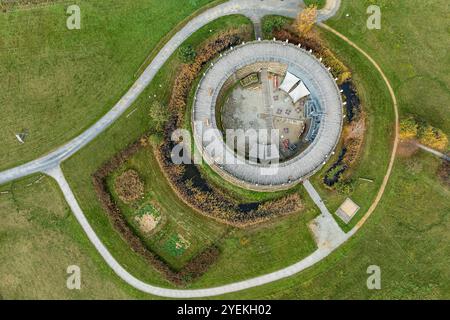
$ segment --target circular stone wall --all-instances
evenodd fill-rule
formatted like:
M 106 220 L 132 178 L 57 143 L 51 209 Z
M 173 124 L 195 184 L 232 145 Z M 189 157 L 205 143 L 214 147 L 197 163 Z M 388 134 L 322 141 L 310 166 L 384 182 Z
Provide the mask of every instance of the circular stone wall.
M 332 75 L 322 63 L 311 54 L 299 47 L 282 42 L 274 41 L 256 41 L 234 48 L 223 55 L 213 63 L 200 82 L 195 96 L 192 117 L 192 125 L 194 138 L 197 149 L 211 168 L 225 179 L 240 186 L 257 191 L 266 191 L 286 189 L 298 183 L 312 175 L 324 165 L 332 154 L 340 138 L 343 120 L 342 101 L 340 91 Z M 232 82 L 238 81 L 237 72 L 248 66 L 258 63 L 280 63 L 286 65 L 288 71 L 300 79 L 306 86 L 310 92 L 310 100 L 315 107 L 310 112 L 314 118 L 310 130 L 314 131 L 310 136 L 311 141 L 306 149 L 298 155 L 288 161 L 279 163 L 263 164 L 246 160 L 226 145 L 221 131 L 217 129 L 216 116 L 216 106 L 219 95 L 223 87 Z

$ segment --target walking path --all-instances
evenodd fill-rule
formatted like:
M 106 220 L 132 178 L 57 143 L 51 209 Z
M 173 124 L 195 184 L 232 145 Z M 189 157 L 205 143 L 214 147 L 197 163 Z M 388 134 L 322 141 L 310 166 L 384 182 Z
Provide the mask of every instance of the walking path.
M 0 184 L 38 172 L 43 172 L 54 178 L 58 183 L 69 206 L 91 242 L 107 263 L 118 276 L 134 288 L 153 295 L 172 298 L 195 298 L 213 296 L 234 292 L 258 286 L 289 277 L 313 265 L 326 257 L 355 233 L 369 217 L 373 212 L 381 199 L 393 168 L 398 142 L 398 111 L 396 97 L 388 80 L 379 66 L 371 57 L 347 38 L 328 26 L 320 24 L 324 28 L 340 37 L 363 54 L 376 68 L 382 76 L 389 90 L 393 100 L 396 119 L 396 135 L 390 163 L 382 185 L 374 202 L 364 217 L 351 232 L 344 234 L 339 228 L 317 193 L 309 182 L 305 182 L 306 189 L 320 209 L 322 214 L 312 222 L 311 228 L 318 243 L 318 249 L 309 256 L 295 264 L 288 267 L 269 274 L 239 282 L 213 288 L 193 290 L 181 290 L 161 288 L 144 283 L 129 273 L 117 262 L 98 237 L 84 215 L 75 197 L 60 168 L 60 163 L 72 155 L 95 138 L 125 112 L 132 103 L 150 82 L 156 73 L 169 57 L 186 38 L 205 24 L 222 16 L 232 14 L 242 14 L 253 17 L 255 13 L 260 17 L 267 14 L 277 14 L 293 17 L 297 14 L 299 1 L 293 0 L 280 1 L 276 0 L 233 0 L 215 8 L 211 9 L 194 19 L 170 40 L 123 98 L 103 118 L 82 134 L 65 145 L 48 155 L 22 166 L 0 173 Z M 322 21 L 336 12 L 340 4 L 340 0 L 329 0 L 326 12 L 320 14 L 318 21 Z
M 329 250 L 333 250 L 339 246 L 349 238 L 342 230 L 326 207 L 323 201 L 317 192 L 309 181 L 309 180 L 304 181 L 304 186 L 309 195 L 320 210 L 321 211 L 321 215 L 312 221 L 310 225 L 310 228 L 314 235 L 318 248 L 325 248 Z
M 17 167 L 5 171 L 0 173 L 0 185 L 26 176 L 45 171 L 58 165 L 62 162 L 70 157 L 94 139 L 105 130 L 121 116 L 133 103 L 153 79 L 159 70 L 182 43 L 203 26 L 221 17 L 229 15 L 238 14 L 249 17 L 253 21 L 260 21 L 263 16 L 270 15 L 280 15 L 294 18 L 298 13 L 301 0 L 267 0 L 263 1 L 257 0 L 232 0 L 212 8 L 206 11 L 193 19 L 177 33 L 167 43 L 141 75 L 130 89 L 108 113 L 103 116 L 100 120 L 77 137 L 54 151 L 38 159 Z M 339 8 L 340 4 L 340 0 L 329 0 L 329 4 L 324 11 L 319 11 L 318 17 L 318 21 L 323 21 L 331 17 Z
M 170 289 L 153 286 L 139 280 L 122 267 L 115 259 L 95 233 L 82 211 L 74 195 L 59 166 L 45 172 L 45 173 L 54 178 L 57 182 L 63 192 L 65 198 L 76 218 L 91 242 L 111 269 L 124 281 L 135 288 L 146 293 L 163 297 L 174 298 L 195 298 L 216 296 L 239 291 L 259 286 L 289 277 L 313 265 L 326 257 L 345 241 L 350 237 L 346 235 L 341 230 L 339 236 L 324 245 L 319 244 L 319 248 L 310 255 L 297 263 L 288 267 L 269 274 L 258 277 L 213 288 L 188 290 L 178 289 Z M 319 226 L 316 231 L 320 239 L 327 239 L 330 226 L 335 229 L 331 222 L 332 216 L 326 218 L 326 225 L 322 225 L 321 218 L 317 222 Z
M 431 148 L 419 143 L 416 143 L 417 146 L 421 149 L 425 151 L 435 155 L 442 159 L 450 162 L 450 156 L 447 155 L 441 152 Z
M 358 223 L 350 232 L 353 235 L 356 231 L 360 229 L 373 213 L 381 200 L 386 188 L 393 169 L 397 152 L 399 141 L 399 115 L 397 98 L 390 82 L 377 62 L 367 53 L 348 38 L 332 28 L 322 23 L 319 23 L 319 26 L 328 31 L 334 34 L 343 40 L 359 52 L 368 59 L 380 74 L 384 81 L 388 89 L 393 103 L 393 107 L 395 115 L 395 134 L 393 146 L 388 168 L 380 188 L 374 201 L 362 219 Z

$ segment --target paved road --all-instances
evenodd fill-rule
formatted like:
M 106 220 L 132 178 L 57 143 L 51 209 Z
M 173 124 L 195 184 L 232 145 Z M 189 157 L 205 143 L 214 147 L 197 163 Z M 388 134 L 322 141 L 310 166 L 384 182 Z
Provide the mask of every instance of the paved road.
M 47 155 L 23 165 L 0 173 L 0 185 L 35 173 L 42 172 L 58 165 L 63 161 L 67 159 L 89 143 L 105 130 L 121 116 L 132 104 L 149 84 L 162 66 L 184 41 L 200 28 L 209 23 L 223 16 L 235 14 L 242 14 L 252 19 L 252 21 L 258 21 L 262 17 L 269 14 L 276 14 L 291 17 L 295 17 L 299 10 L 299 5 L 303 2 L 300 0 L 266 0 L 263 2 L 259 0 L 232 0 L 210 9 L 193 19 L 172 38 L 167 43 L 129 90 L 112 109 L 90 128 L 74 139 Z M 318 21 L 322 21 L 328 18 L 337 11 L 340 5 L 340 0 L 331 0 L 329 7 L 332 8 L 319 13 Z

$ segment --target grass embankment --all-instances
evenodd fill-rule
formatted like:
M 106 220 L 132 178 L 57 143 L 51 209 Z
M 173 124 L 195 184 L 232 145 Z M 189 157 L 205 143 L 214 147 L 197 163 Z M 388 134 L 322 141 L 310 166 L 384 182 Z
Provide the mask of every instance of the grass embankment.
M 166 37 L 178 23 L 212 1 L 208 0 L 188 1 L 181 6 L 178 0 L 157 1 L 149 0 L 117 1 L 113 0 L 95 1 L 80 0 L 75 2 L 81 7 L 81 30 L 68 30 L 66 26 L 66 8 L 69 4 L 59 2 L 38 7 L 19 9 L 0 14 L 0 75 L 0 85 L 1 89 L 0 100 L 2 115 L 0 124 L 3 129 L 0 133 L 0 171 L 31 160 L 63 144 L 90 126 L 111 108 L 129 88 L 136 79 L 137 71 L 144 65 L 151 48 L 160 48 Z M 21 145 L 14 134 L 27 132 L 26 143 Z
M 388 165 L 394 131 L 394 113 L 390 96 L 383 79 L 370 62 L 343 41 L 335 38 L 333 35 L 316 28 L 318 35 L 337 57 L 352 70 L 353 81 L 361 101 L 361 106 L 366 118 L 366 129 L 364 135 L 365 141 L 359 159 L 345 174 L 350 176 L 354 181 L 354 193 L 342 195 L 326 186 L 323 181 L 324 176 L 326 172 L 338 158 L 343 147 L 342 142 L 337 147 L 335 156 L 314 176 L 310 179 L 325 202 L 330 212 L 334 213 L 347 197 L 350 197 L 362 208 L 347 227 L 338 217 L 335 218 L 345 231 L 350 230 L 359 220 L 371 205 L 380 187 Z M 267 16 L 263 22 L 267 25 L 272 25 L 276 22 L 288 24 L 293 23 L 290 19 L 283 19 L 277 16 Z M 265 36 L 271 38 L 271 34 L 267 32 Z
M 382 30 L 368 30 L 365 26 L 367 15 L 365 11 L 371 1 L 344 1 L 340 12 L 350 15 L 337 20 L 331 20 L 329 24 L 348 37 L 374 58 L 378 62 L 389 79 L 397 97 L 402 118 L 413 115 L 434 126 L 441 128 L 446 132 L 450 132 L 449 106 L 450 92 L 445 84 L 450 82 L 450 77 L 448 73 L 449 61 L 446 57 L 446 49 L 450 43 L 448 39 L 442 40 L 441 25 L 445 18 L 440 9 L 446 5 L 444 1 L 435 1 L 415 4 L 404 1 L 382 5 Z M 386 146 L 393 133 L 393 128 L 388 126 L 389 116 L 393 114 L 391 104 L 380 78 L 374 74 L 375 78 L 365 71 L 371 66 L 361 58 L 334 36 L 325 34 L 330 45 L 352 69 L 363 106 L 368 112 L 366 139 L 364 153 L 359 165 L 355 166 L 352 174 L 356 181 L 355 192 L 350 196 L 363 208 L 349 226 L 353 226 L 367 209 L 371 202 L 382 178 L 383 162 L 387 161 L 389 150 Z M 319 174 L 315 179 L 314 183 L 326 200 L 330 211 L 334 212 L 345 198 L 322 188 Z M 420 26 L 409 23 L 430 15 L 435 18 L 428 25 Z M 358 178 L 374 180 L 373 184 Z

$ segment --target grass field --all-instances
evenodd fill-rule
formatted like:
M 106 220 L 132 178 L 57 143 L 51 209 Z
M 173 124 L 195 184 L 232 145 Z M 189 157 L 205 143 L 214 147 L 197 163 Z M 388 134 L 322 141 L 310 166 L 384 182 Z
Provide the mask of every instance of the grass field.
M 439 25 L 445 19 L 438 7 L 446 5 L 443 1 L 435 1 L 425 4 L 421 2 L 382 2 L 382 30 L 369 31 L 365 26 L 366 15 L 365 10 L 372 2 L 345 1 L 341 9 L 339 22 L 330 21 L 330 25 L 343 33 L 371 54 L 374 59 L 379 63 L 390 80 L 397 96 L 401 115 L 405 117 L 411 114 L 415 115 L 448 133 L 450 129 L 449 107 L 450 93 L 448 86 L 450 79 L 449 73 L 442 71 L 449 68 L 449 61 L 445 56 L 446 49 L 450 43 L 450 39 L 442 40 Z M 382 174 L 385 170 L 390 150 L 387 146 L 393 134 L 393 127 L 388 125 L 392 120 L 392 104 L 381 79 L 361 56 L 333 36 L 324 34 L 333 50 L 353 69 L 354 79 L 361 98 L 363 107 L 369 113 L 364 152 L 359 164 L 352 169 L 352 175 L 356 180 L 355 192 L 351 196 L 361 207 L 359 214 L 353 219 L 348 227 L 341 224 L 346 231 L 355 224 L 370 205 L 381 182 Z M 325 189 L 321 179 L 326 168 L 313 178 L 313 183 L 324 198 L 330 211 L 334 213 L 346 197 Z M 435 19 L 425 26 L 418 26 L 410 23 L 415 17 L 419 19 L 419 14 L 424 15 L 434 15 Z M 375 180 L 371 183 L 358 178 Z M 349 17 L 342 16 L 349 13 Z M 440 61 L 437 66 L 435 61 Z
M 134 221 L 136 209 L 129 205 L 124 204 L 115 195 L 115 198 L 121 210 L 127 219 L 128 223 L 133 226 L 135 231 L 150 249 L 161 257 L 174 269 L 179 270 L 191 259 L 224 236 L 228 229 L 225 225 L 213 222 L 197 213 L 178 198 L 167 183 L 163 183 L 165 178 L 155 158 L 151 147 L 147 147 L 136 154 L 121 168 L 112 176 L 110 180 L 122 172 L 130 168 L 136 170 L 139 174 L 145 185 L 145 194 L 144 199 L 138 201 L 137 207 L 148 203 L 155 202 L 160 209 L 162 217 L 160 228 L 150 235 L 146 235 L 139 228 Z M 190 246 L 184 253 L 179 255 L 174 253 L 168 246 L 172 238 L 177 235 L 180 235 L 189 242 Z M 114 192 L 112 180 L 110 190 Z
M 89 298 L 120 299 L 133 297 L 134 290 L 123 286 L 92 246 L 64 201 L 57 185 L 49 178 L 39 179 L 38 175 L 1 187 L 0 192 L 8 190 L 13 193 L 0 195 L 0 295 L 2 299 L 72 299 Z M 82 290 L 68 290 L 66 286 L 67 275 L 66 270 L 69 265 L 76 265 L 81 268 Z M 36 181 L 40 182 L 28 186 Z
M 353 82 L 356 86 L 366 118 L 365 140 L 360 158 L 350 169 L 350 173 L 355 182 L 355 191 L 349 195 L 361 208 L 359 212 L 353 219 L 348 226 L 341 225 L 346 231 L 354 226 L 368 209 L 374 200 L 388 167 L 394 134 L 394 112 L 391 99 L 383 80 L 379 74 L 368 61 L 353 49 L 348 46 L 344 42 L 322 32 L 322 36 L 328 40 L 328 44 L 334 51 L 353 72 Z M 334 213 L 347 197 L 339 194 L 335 191 L 329 191 L 323 182 L 323 175 L 337 159 L 341 149 L 337 149 L 336 156 L 310 180 L 322 196 L 330 212 Z M 368 182 L 359 178 L 372 180 L 374 182 Z M 335 218 L 340 223 L 341 219 Z
M 209 0 L 186 1 L 181 7 L 178 0 L 168 0 L 164 1 L 148 0 L 121 1 L 109 0 L 95 1 L 80 0 L 73 2 L 81 7 L 81 30 L 70 31 L 66 27 L 66 4 L 62 3 L 4 13 L 0 15 L 0 86 L 0 103 L 2 114 L 0 121 L 2 129 L 0 133 L 0 171 L 33 159 L 63 144 L 90 126 L 114 105 L 136 79 L 136 73 L 154 47 L 181 21 L 204 5 L 213 2 Z M 14 134 L 27 132 L 26 144 L 20 145 Z
M 448 258 L 450 254 L 448 229 L 450 228 L 450 190 L 441 185 L 437 180 L 435 172 L 439 163 L 433 156 L 422 153 L 410 159 L 401 159 L 397 161 L 390 186 L 380 206 L 362 230 L 348 243 L 316 266 L 296 276 L 266 286 L 227 296 L 225 298 L 253 299 L 257 298 L 286 299 L 450 299 L 450 288 Z M 371 265 L 378 265 L 381 269 L 382 289 L 371 291 L 366 288 L 367 268 Z

